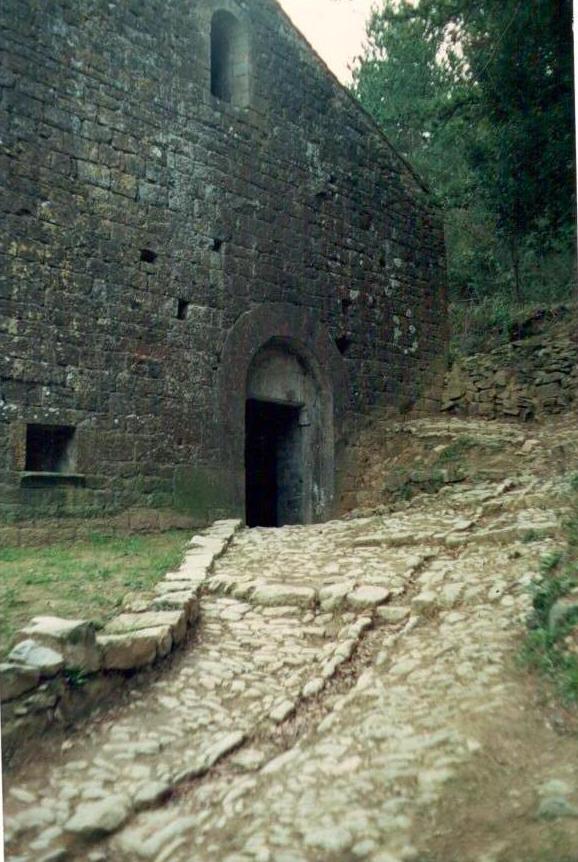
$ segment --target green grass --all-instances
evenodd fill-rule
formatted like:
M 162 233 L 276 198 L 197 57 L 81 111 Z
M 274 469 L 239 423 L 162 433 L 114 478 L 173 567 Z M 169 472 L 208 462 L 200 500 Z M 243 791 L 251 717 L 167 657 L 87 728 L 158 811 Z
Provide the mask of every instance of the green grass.
M 574 474 L 568 481 L 571 513 L 564 525 L 565 547 L 544 557 L 541 562 L 541 577 L 532 585 L 533 603 L 533 612 L 529 621 L 529 628 L 522 651 L 522 660 L 545 675 L 554 686 L 564 702 L 578 704 L 578 654 L 569 647 L 578 644 L 578 605 L 559 618 L 553 610 L 557 602 L 572 593 L 578 592 L 578 474 Z
M 550 534 L 548 530 L 542 530 L 533 528 L 529 528 L 521 537 L 521 541 L 527 544 L 538 541 L 541 541 L 549 536 Z
M 558 293 L 542 297 L 537 296 L 522 304 L 516 302 L 512 295 L 500 292 L 481 298 L 477 301 L 450 303 L 448 308 L 451 337 L 450 351 L 452 359 L 480 352 L 486 353 L 515 339 L 518 328 L 535 315 L 543 313 L 549 318 L 548 328 L 558 321 L 564 319 L 565 313 L 560 304 L 572 305 L 573 301 L 572 294 L 564 289 Z
M 442 451 L 440 453 L 436 461 L 440 465 L 451 463 L 459 460 L 471 449 L 479 446 L 478 441 L 467 435 L 462 435 L 457 438 Z
M 430 467 L 425 467 L 419 470 L 408 470 L 404 468 L 395 468 L 390 471 L 383 488 L 384 498 L 396 501 L 408 501 L 419 493 L 435 494 L 444 486 L 445 480 L 441 471 Z
M 140 536 L 112 537 L 94 533 L 89 539 L 73 543 L 52 545 L 44 548 L 17 548 L 11 547 L 0 549 L 0 655 L 4 655 L 11 645 L 16 631 L 37 615 L 53 615 L 71 618 L 88 618 L 102 624 L 117 612 L 124 596 L 129 592 L 144 591 L 151 588 L 166 572 L 180 563 L 188 536 L 180 531 Z

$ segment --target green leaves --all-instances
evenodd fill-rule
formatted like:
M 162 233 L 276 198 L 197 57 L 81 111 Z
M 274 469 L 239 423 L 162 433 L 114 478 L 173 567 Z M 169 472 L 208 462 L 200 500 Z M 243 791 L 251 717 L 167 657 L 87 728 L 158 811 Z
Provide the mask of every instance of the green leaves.
M 368 47 L 354 74 L 353 91 L 378 122 L 399 151 L 408 158 L 432 188 L 446 215 L 450 286 L 452 298 L 487 296 L 498 291 L 528 300 L 548 291 L 560 298 L 572 285 L 575 235 L 575 168 L 571 2 L 565 0 L 404 0 L 384 0 L 381 10 L 373 13 L 368 26 Z

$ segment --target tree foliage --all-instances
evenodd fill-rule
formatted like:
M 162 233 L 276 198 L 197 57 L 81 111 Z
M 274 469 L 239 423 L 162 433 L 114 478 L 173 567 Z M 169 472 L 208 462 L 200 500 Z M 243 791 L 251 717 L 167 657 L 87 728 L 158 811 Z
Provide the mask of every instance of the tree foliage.
M 575 166 L 572 19 L 572 0 L 382 0 L 382 8 L 372 14 L 368 27 L 368 47 L 355 68 L 353 90 L 364 106 L 370 111 L 397 148 L 414 164 L 431 186 L 446 214 L 450 283 L 454 296 L 484 297 L 494 291 L 512 291 L 518 300 L 537 298 L 538 293 L 561 296 L 570 289 L 574 275 L 575 243 Z

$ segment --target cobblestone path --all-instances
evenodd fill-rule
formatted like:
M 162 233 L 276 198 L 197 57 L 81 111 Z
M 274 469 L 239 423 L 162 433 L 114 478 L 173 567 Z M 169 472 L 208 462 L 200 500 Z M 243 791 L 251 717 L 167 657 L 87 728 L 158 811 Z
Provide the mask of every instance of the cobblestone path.
M 240 531 L 203 588 L 200 624 L 194 642 L 148 685 L 133 684 L 125 703 L 82 726 L 55 750 L 5 777 L 6 858 L 12 862 L 130 862 L 147 859 L 156 862 L 317 862 L 364 859 L 373 862 L 499 862 L 503 860 L 564 862 L 578 859 L 578 764 L 574 740 L 559 736 L 535 708 L 529 684 L 514 662 L 530 600 L 527 589 L 542 554 L 554 547 L 563 503 L 561 480 L 539 481 L 529 476 L 519 480 L 449 486 L 436 496 L 420 496 L 394 512 L 306 527 Z M 567 816 L 540 818 L 540 805 L 553 798 L 564 801 Z

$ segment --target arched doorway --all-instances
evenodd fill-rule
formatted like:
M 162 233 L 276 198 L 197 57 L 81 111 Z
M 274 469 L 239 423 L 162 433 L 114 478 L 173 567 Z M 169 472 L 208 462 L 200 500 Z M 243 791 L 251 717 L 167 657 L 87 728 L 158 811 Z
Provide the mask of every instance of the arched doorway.
M 283 524 L 321 522 L 332 515 L 335 489 L 335 447 L 349 402 L 347 375 L 343 359 L 329 335 L 313 311 L 284 303 L 260 305 L 242 315 L 231 329 L 224 344 L 218 384 L 219 409 L 219 446 L 226 485 L 231 495 L 230 513 L 244 516 L 248 525 L 279 526 Z
M 248 371 L 245 416 L 245 508 L 247 525 L 272 527 L 311 522 L 321 487 L 320 478 L 332 444 L 330 428 L 325 427 L 322 395 L 313 371 L 290 343 L 273 340 L 258 352 Z

